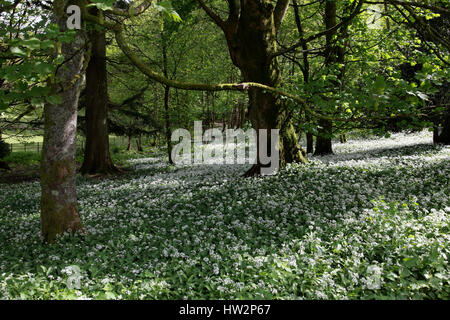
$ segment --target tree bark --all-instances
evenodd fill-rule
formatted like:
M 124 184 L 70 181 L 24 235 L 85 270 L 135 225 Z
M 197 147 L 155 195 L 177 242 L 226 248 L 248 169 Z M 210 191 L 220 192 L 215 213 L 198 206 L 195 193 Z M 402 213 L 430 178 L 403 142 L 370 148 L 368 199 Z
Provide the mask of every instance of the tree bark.
M 81 74 L 83 67 L 83 52 L 84 44 L 83 30 L 78 30 L 72 43 L 61 43 L 61 52 L 66 58 L 71 57 L 57 70 L 52 87 L 52 93 L 58 95 L 62 102 L 58 104 L 46 103 L 44 107 L 44 139 L 41 166 L 41 212 L 42 234 L 45 241 L 50 243 L 54 242 L 57 236 L 67 232 L 73 232 L 83 229 L 77 206 L 75 157 L 76 147 L 77 107 L 82 79 Z M 68 5 L 73 4 L 79 5 L 78 1 L 56 0 L 54 4 L 54 20 L 61 31 L 65 31 L 67 18 L 65 13 Z
M 305 42 L 304 37 L 304 30 L 301 18 L 300 17 L 300 13 L 299 6 L 296 0 L 293 1 L 294 16 L 298 32 L 300 37 L 301 45 L 303 51 L 302 56 L 303 64 L 301 68 L 304 84 L 308 84 L 310 80 L 310 66 L 308 52 L 309 47 L 307 42 Z M 306 153 L 311 155 L 314 151 L 314 144 L 313 135 L 309 128 L 306 132 Z M 311 117 L 306 111 L 305 116 L 305 122 L 310 125 L 311 122 Z
M 104 30 L 93 29 L 87 34 L 91 43 L 91 57 L 87 68 L 86 77 L 86 145 L 84 155 L 84 160 L 81 169 L 81 174 L 106 174 L 113 173 L 118 171 L 111 159 L 110 152 L 108 122 L 108 101 L 107 80 L 106 57 L 106 35 Z
M 316 146 L 315 155 L 325 155 L 333 153 L 332 148 L 332 122 L 328 120 L 321 119 L 318 123 L 319 124 L 318 133 L 319 133 L 316 139 Z M 331 66 L 338 60 L 336 46 L 333 38 L 337 31 L 331 32 L 326 35 L 325 61 L 325 66 Z M 325 6 L 325 28 L 330 29 L 336 25 L 336 14 L 337 8 L 335 0 L 327 0 Z
M 164 86 L 164 91 L 165 89 L 164 96 L 164 101 L 165 121 L 165 132 L 167 143 L 168 155 L 169 163 L 173 165 L 173 161 L 171 153 L 172 153 L 171 131 L 170 117 L 169 106 L 170 91 L 170 87 L 166 86 Z
M 143 151 L 142 140 L 142 136 L 140 133 L 136 139 L 136 141 L 138 152 L 143 152 L 144 150 Z
M 439 144 L 450 145 L 450 108 L 447 108 L 447 109 L 444 114 L 443 124 L 441 132 L 438 132 L 438 127 L 434 127 L 433 141 L 435 144 Z
M 127 149 L 125 150 L 130 151 L 132 147 L 132 135 L 128 135 L 128 142 Z
M 168 155 L 169 163 L 173 165 L 172 152 L 171 130 L 170 115 L 169 108 L 170 90 L 170 86 L 164 85 L 164 100 L 165 132 L 167 144 Z M 165 40 L 162 35 L 162 39 L 163 61 L 163 72 L 165 77 L 168 77 L 168 67 L 167 46 Z
M 225 27 L 224 31 L 232 61 L 241 71 L 245 82 L 255 82 L 274 87 L 279 87 L 281 83 L 281 73 L 278 58 L 271 58 L 277 48 L 276 38 L 277 28 L 281 23 L 282 17 L 268 0 L 249 0 L 241 3 L 239 14 L 232 15 L 229 19 L 230 23 Z M 248 91 L 249 97 L 249 107 L 248 111 L 249 119 L 256 130 L 263 129 L 268 129 L 268 145 L 270 141 L 270 129 L 280 129 L 280 139 L 279 143 L 280 157 L 280 168 L 290 162 L 307 162 L 293 126 L 287 112 L 287 107 L 281 100 L 279 94 L 262 90 L 251 86 Z M 245 175 L 258 175 L 262 166 L 259 157 L 259 139 L 258 142 L 258 161 Z M 266 148 L 270 151 L 270 144 Z
M 314 151 L 314 137 L 312 133 L 308 132 L 307 134 L 306 132 L 306 139 L 307 147 L 307 151 L 305 151 L 309 154 L 312 154 Z

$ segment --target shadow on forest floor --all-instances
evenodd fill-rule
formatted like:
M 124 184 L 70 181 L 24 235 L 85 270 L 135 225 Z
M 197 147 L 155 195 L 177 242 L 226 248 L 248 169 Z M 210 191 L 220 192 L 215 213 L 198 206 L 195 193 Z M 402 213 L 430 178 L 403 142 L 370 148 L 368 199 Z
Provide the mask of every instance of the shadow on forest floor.
M 250 298 L 274 298 L 270 289 L 261 288 L 262 296 L 256 294 L 260 285 L 255 279 L 274 286 L 285 298 L 306 295 L 291 284 L 310 281 L 298 271 L 308 272 L 315 281 L 325 281 L 326 277 L 316 271 L 314 263 L 327 272 L 334 270 L 336 261 L 359 261 L 358 253 L 363 255 L 365 263 L 359 270 L 356 263 L 346 266 L 356 273 L 363 275 L 367 265 L 390 259 L 395 263 L 404 257 L 394 252 L 403 248 L 393 246 L 379 247 L 372 236 L 395 237 L 404 242 L 409 233 L 397 233 L 397 229 L 382 228 L 364 218 L 365 211 L 373 208 L 372 200 L 383 198 L 390 202 L 406 203 L 412 195 L 417 197 L 421 212 L 413 214 L 426 215 L 428 210 L 448 206 L 447 159 L 438 158 L 430 162 L 425 158 L 410 158 L 399 166 L 394 162 L 384 163 L 373 171 L 345 164 L 334 166 L 297 166 L 292 173 L 288 170 L 277 175 L 246 180 L 240 176 L 247 166 L 192 166 L 184 168 L 169 167 L 161 158 L 136 161 L 136 171 L 123 179 L 81 180 L 79 186 L 80 213 L 88 233 L 87 237 L 65 238 L 55 246 L 43 246 L 36 240 L 39 227 L 38 206 L 39 186 L 13 186 L 3 204 L 7 208 L 0 218 L 0 242 L 4 244 L 0 254 L 0 266 L 16 278 L 28 273 L 35 277 L 43 276 L 38 266 L 52 267 L 51 276 L 63 278 L 55 284 L 59 291 L 66 288 L 64 275 L 61 270 L 75 263 L 84 273 L 88 286 L 94 286 L 100 292 L 104 286 L 103 279 L 112 279 L 118 288 L 124 286 L 149 298 L 183 298 L 192 289 L 191 297 L 200 298 L 241 297 Z M 402 156 L 436 154 L 439 149 L 426 143 L 412 146 L 407 146 L 335 155 L 335 161 L 345 161 L 342 156 L 371 158 L 376 159 L 386 156 L 394 159 Z M 386 219 L 399 228 L 410 223 L 417 223 L 413 215 L 393 211 L 386 215 L 369 216 L 384 225 Z M 225 278 L 245 284 L 247 292 L 234 287 L 229 295 L 222 296 L 221 287 Z M 170 289 L 134 287 L 132 283 L 145 283 L 151 281 L 169 283 Z M 341 252 L 335 248 L 338 243 L 351 243 L 351 250 Z M 334 281 L 344 286 L 339 277 L 335 277 Z
M 321 156 L 313 156 L 312 159 L 320 160 L 327 163 L 330 162 L 338 162 L 352 160 L 369 160 L 386 157 L 394 157 L 417 156 L 427 155 L 440 150 L 446 146 L 429 144 L 425 143 L 419 143 L 419 144 L 403 146 L 390 147 L 380 148 L 375 148 L 367 150 L 362 150 L 359 152 L 338 152 L 331 155 Z

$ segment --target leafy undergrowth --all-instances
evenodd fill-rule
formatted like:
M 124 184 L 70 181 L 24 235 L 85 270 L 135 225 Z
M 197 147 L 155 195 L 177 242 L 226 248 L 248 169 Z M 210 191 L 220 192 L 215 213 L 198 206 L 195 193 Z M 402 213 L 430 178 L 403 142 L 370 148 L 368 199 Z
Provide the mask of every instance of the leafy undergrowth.
M 294 165 L 271 177 L 245 179 L 241 176 L 248 166 L 189 166 L 181 168 L 166 165 L 160 158 L 136 159 L 130 162 L 137 171 L 120 179 L 94 181 L 80 177 L 78 181 L 80 211 L 88 236 L 63 236 L 55 245 L 43 246 L 39 237 L 39 205 L 40 187 L 37 182 L 0 186 L 0 299 L 186 299 L 399 299 L 450 298 L 450 270 L 448 263 L 450 252 L 449 218 L 450 210 L 450 148 L 432 146 L 430 134 L 423 132 L 409 135 L 398 134 L 389 139 L 351 141 L 347 144 L 335 145 L 337 155 L 313 158 L 308 165 Z

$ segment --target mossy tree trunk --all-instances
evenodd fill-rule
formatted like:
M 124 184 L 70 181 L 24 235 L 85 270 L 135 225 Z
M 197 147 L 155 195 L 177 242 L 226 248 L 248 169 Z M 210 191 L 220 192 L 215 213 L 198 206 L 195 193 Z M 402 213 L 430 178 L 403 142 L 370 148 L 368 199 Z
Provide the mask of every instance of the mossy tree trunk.
M 83 164 L 80 171 L 84 174 L 107 174 L 116 172 L 117 170 L 111 159 L 110 152 L 108 122 L 108 102 L 107 79 L 106 56 L 106 35 L 104 30 L 99 30 L 98 27 L 89 31 L 88 36 L 91 43 L 91 54 L 86 73 L 86 144 Z M 98 15 L 98 9 L 92 9 L 91 14 Z
M 278 59 L 272 55 L 277 51 L 277 33 L 289 4 L 287 0 L 279 0 L 275 6 L 268 0 L 249 0 L 245 1 L 229 1 L 229 9 L 230 13 L 227 21 L 222 21 L 200 0 L 201 5 L 205 10 L 221 28 L 224 32 L 232 61 L 241 71 L 245 82 L 255 82 L 277 88 L 281 83 L 281 73 Z M 282 102 L 279 94 L 263 90 L 259 88 L 250 87 L 248 91 L 249 97 L 248 115 L 253 127 L 257 130 L 262 129 L 268 129 L 268 145 L 266 150 L 270 150 L 270 129 L 280 129 L 279 149 L 280 153 L 280 168 L 290 162 L 307 162 L 291 121 L 288 117 L 287 106 Z M 262 166 L 258 155 L 258 163 L 250 169 L 247 175 L 258 175 Z M 258 153 L 259 155 L 259 140 L 258 142 Z
M 77 119 L 77 106 L 80 92 L 81 80 L 81 74 L 83 67 L 83 49 L 85 44 L 83 31 L 79 30 L 72 42 L 61 44 L 61 53 L 66 57 L 71 57 L 58 70 L 52 86 L 52 92 L 61 98 L 61 103 L 57 104 L 46 103 L 44 107 L 45 124 L 44 129 L 44 140 L 41 167 L 41 212 L 42 234 L 46 242 L 54 242 L 57 236 L 66 232 L 74 232 L 83 228 L 77 206 L 76 185 L 75 180 L 76 174 L 75 159 Z M 54 5 L 54 20 L 62 31 L 66 30 L 67 17 L 65 13 L 67 6 L 72 4 L 80 5 L 79 1 L 55 0 Z

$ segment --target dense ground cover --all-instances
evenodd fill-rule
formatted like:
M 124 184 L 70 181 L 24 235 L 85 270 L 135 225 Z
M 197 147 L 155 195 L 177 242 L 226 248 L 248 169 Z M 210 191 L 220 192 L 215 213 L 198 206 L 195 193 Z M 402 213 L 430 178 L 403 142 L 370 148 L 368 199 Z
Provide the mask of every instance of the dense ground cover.
M 430 298 L 450 298 L 450 270 L 448 263 L 450 252 L 449 216 L 450 212 L 450 148 L 431 145 L 430 132 L 395 134 L 389 139 L 355 140 L 335 145 L 336 155 L 312 158 L 308 165 L 293 165 L 274 176 L 251 179 L 241 178 L 247 166 L 188 166 L 180 168 L 167 165 L 158 157 L 132 160 L 136 172 L 119 178 L 103 180 L 92 180 L 80 177 L 78 181 L 80 211 L 88 235 L 64 236 L 55 245 L 43 246 L 39 237 L 39 183 L 0 184 L 0 299 L 28 298 L 39 299 L 74 298 L 164 299 L 173 298 L 279 298 L 283 299 Z

